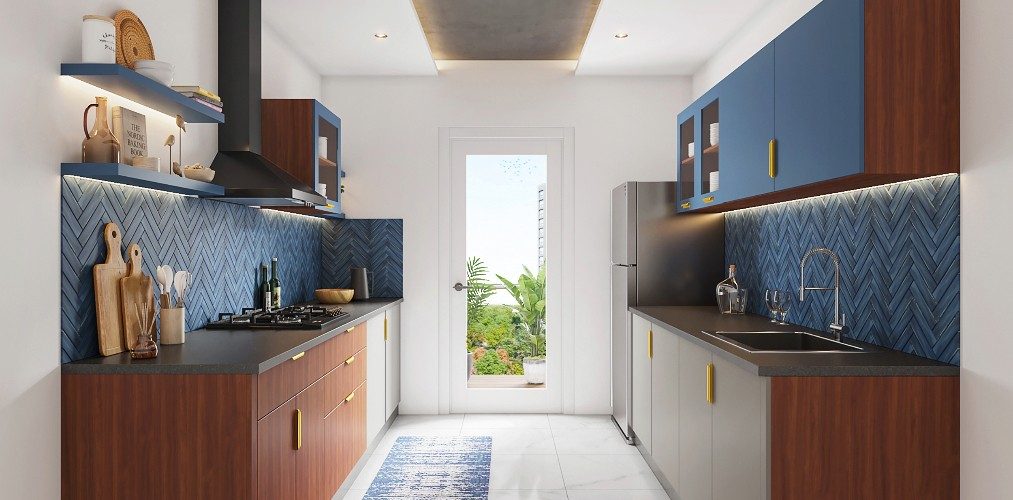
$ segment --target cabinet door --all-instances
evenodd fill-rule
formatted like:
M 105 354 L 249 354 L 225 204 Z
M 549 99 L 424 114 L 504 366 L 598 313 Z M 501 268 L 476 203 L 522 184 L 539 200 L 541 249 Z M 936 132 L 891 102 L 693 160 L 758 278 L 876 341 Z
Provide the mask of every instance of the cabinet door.
M 339 483 L 343 483 L 349 474 L 366 450 L 366 419 L 368 395 L 367 382 L 364 382 L 353 391 L 343 397 L 342 401 L 334 411 L 327 417 L 329 429 L 334 433 L 338 445 L 336 467 Z
M 764 499 L 768 497 L 764 463 L 766 455 L 767 400 L 764 379 L 747 371 L 722 357 L 713 356 L 714 369 L 713 440 L 713 496 L 713 500 L 729 500 Z
M 298 481 L 297 466 L 297 435 L 296 428 L 298 419 L 296 399 L 292 399 L 274 410 L 259 421 L 257 425 L 257 481 L 258 499 L 299 499 L 297 488 Z
M 631 366 L 632 384 L 631 391 L 632 409 L 629 417 L 631 427 L 641 445 L 650 453 L 652 440 L 651 431 L 651 354 L 650 349 L 651 323 L 638 315 L 632 314 L 632 343 Z
M 678 386 L 679 421 L 678 426 L 679 454 L 678 458 L 679 476 L 677 492 L 680 498 L 696 500 L 711 499 L 712 461 L 712 427 L 711 404 L 707 399 L 707 372 L 712 358 L 709 350 L 689 340 L 681 339 L 679 347 Z
M 382 428 L 386 419 L 386 399 L 384 391 L 386 372 L 386 343 L 384 339 L 384 328 L 385 314 L 378 314 L 367 320 L 366 324 L 367 338 L 367 371 L 366 380 L 370 382 L 372 386 L 377 388 L 369 397 L 366 402 L 367 413 L 366 422 L 366 441 L 370 443 Z
M 667 481 L 678 490 L 678 455 L 679 445 L 678 434 L 679 412 L 678 400 L 679 362 L 679 339 L 676 334 L 654 325 L 651 330 L 654 331 L 652 369 L 652 382 L 651 423 L 652 457 Z
M 774 137 L 774 45 L 769 44 L 737 69 L 718 85 L 721 104 L 720 111 L 720 187 L 718 191 L 722 202 L 736 200 L 774 191 L 774 180 L 769 174 L 769 143 Z
M 321 499 L 330 498 L 339 487 L 336 467 L 338 450 L 337 436 L 327 426 L 326 417 L 341 401 L 338 388 L 339 384 L 339 373 L 336 368 L 296 396 L 297 409 L 301 412 L 301 445 L 297 453 L 298 499 Z
M 775 39 L 775 130 L 778 143 L 778 170 L 774 185 L 777 191 L 862 172 L 864 168 L 864 109 L 863 2 L 854 0 L 824 0 Z
M 386 313 L 386 397 L 385 418 L 389 418 L 398 406 L 400 402 L 400 387 L 401 383 L 400 366 L 400 332 L 401 328 L 400 317 L 400 305 L 392 307 Z

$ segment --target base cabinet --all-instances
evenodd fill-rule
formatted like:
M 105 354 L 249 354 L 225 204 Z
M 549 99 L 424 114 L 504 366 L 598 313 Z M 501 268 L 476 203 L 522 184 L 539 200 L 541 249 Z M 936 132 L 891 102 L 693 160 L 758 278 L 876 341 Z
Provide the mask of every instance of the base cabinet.
M 385 397 L 386 395 L 385 418 L 389 419 L 399 405 L 401 400 L 400 382 L 401 376 L 401 329 L 400 306 L 396 305 L 385 312 L 386 377 Z
M 675 334 L 653 326 L 653 353 L 651 367 L 652 388 L 651 392 L 652 456 L 658 467 L 664 475 L 678 490 L 679 454 L 679 381 L 678 364 L 669 360 L 677 360 L 679 355 L 679 339 Z
M 678 440 L 678 492 L 682 499 L 711 499 L 712 465 L 712 425 L 711 404 L 708 400 L 708 371 L 711 364 L 711 352 L 689 340 L 680 337 L 677 364 L 679 392 Z
M 637 315 L 632 315 L 631 324 L 632 341 L 631 364 L 631 398 L 632 404 L 629 416 L 629 422 L 638 444 L 651 453 L 652 449 L 652 413 L 651 409 L 652 395 L 652 339 L 653 334 L 651 323 Z

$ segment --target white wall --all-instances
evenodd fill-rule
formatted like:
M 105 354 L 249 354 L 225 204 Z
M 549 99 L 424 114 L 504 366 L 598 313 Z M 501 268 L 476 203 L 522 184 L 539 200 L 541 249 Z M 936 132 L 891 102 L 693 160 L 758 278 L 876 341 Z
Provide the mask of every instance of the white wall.
M 7 6 L 0 34 L 0 92 L 4 97 L 4 119 L 0 121 L 0 199 L 4 201 L 0 227 L 5 242 L 0 248 L 0 260 L 8 287 L 0 303 L 0 315 L 5 318 L 0 329 L 0 382 L 0 498 L 57 499 L 60 495 L 60 332 L 60 161 L 80 161 L 81 115 L 84 108 L 100 92 L 79 82 L 58 76 L 60 63 L 80 61 L 81 15 L 94 13 L 110 15 L 125 4 L 112 1 L 79 1 L 70 6 L 64 1 L 42 0 Z M 217 15 L 215 4 L 197 0 L 160 1 L 132 0 L 128 5 L 146 24 L 158 58 L 175 64 L 177 83 L 197 83 L 217 87 Z M 210 125 L 192 125 L 184 140 L 185 160 L 209 163 L 216 149 L 217 129 Z M 159 145 L 173 128 L 171 119 L 162 115 L 148 115 L 149 149 L 161 153 Z M 119 99 L 111 99 L 111 104 L 132 106 Z
M 1013 142 L 1008 138 L 1013 126 L 1013 42 L 1008 29 L 1013 19 L 1013 4 L 1006 0 L 961 0 L 961 11 L 961 259 L 961 499 L 983 499 L 1007 498 L 1013 490 L 1013 477 L 1009 473 L 1013 452 L 1013 341 L 1009 326 L 1009 300 L 982 283 L 1000 283 L 1013 280 L 1009 249 L 1013 242 L 1009 217 L 1013 210 L 1013 199 L 1008 195 L 1013 182 Z
M 703 65 L 693 74 L 693 98 L 699 97 L 753 55 L 820 2 L 822 0 L 774 0 L 759 12 L 729 40 Z
M 439 412 L 437 291 L 450 286 L 438 277 L 438 208 L 449 201 L 438 198 L 438 126 L 559 126 L 575 128 L 575 239 L 576 257 L 574 318 L 576 335 L 574 409 L 578 412 L 610 412 L 609 331 L 609 217 L 611 188 L 626 180 L 673 180 L 675 114 L 689 103 L 690 79 L 675 77 L 573 77 L 572 63 L 518 62 L 442 62 L 439 77 L 324 77 L 323 102 L 342 118 L 345 167 L 348 171 L 343 207 L 350 218 L 389 217 L 405 219 L 405 301 L 403 305 L 403 413 L 434 413 Z
M 262 29 L 262 97 L 266 99 L 303 99 L 307 98 L 320 100 L 321 95 L 321 76 L 285 41 L 278 34 L 269 24 L 263 22 Z
M 1009 35 L 1009 26 L 1013 19 L 1013 4 L 1005 0 L 961 0 L 961 15 L 961 300 L 961 499 L 983 499 L 1006 498 L 1013 489 L 1013 477 L 1008 474 L 1013 448 L 1013 372 L 1009 365 L 1013 355 L 1013 336 L 1009 332 L 1008 301 L 1005 296 L 981 284 L 1013 281 L 1013 273 L 1008 250 L 1013 243 L 1007 217 L 994 218 L 994 214 L 1013 214 L 1013 200 L 1007 195 L 1013 183 L 1013 145 L 1008 136 L 1013 127 L 1013 55 L 1013 39 Z M 811 0 L 777 0 L 751 25 L 747 27 L 694 76 L 694 95 L 701 94 L 740 64 L 818 2 Z

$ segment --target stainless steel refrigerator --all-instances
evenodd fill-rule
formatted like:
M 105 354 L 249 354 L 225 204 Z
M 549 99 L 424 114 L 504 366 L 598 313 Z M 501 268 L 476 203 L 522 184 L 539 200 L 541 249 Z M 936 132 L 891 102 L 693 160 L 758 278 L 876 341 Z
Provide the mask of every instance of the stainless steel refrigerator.
M 676 191 L 674 182 L 628 182 L 612 189 L 611 234 L 612 404 L 614 421 L 629 443 L 633 443 L 629 425 L 631 408 L 631 323 L 628 308 L 632 306 L 671 305 L 716 305 L 714 291 L 716 284 L 724 278 L 724 216 L 720 214 L 690 214 L 676 215 Z

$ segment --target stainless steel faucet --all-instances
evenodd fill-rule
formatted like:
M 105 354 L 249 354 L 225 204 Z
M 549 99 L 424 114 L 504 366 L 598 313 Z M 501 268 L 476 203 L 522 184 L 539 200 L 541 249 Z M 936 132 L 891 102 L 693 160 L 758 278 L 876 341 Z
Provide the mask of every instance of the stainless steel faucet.
M 844 336 L 848 333 L 849 329 L 846 325 L 846 317 L 840 314 L 840 303 L 839 299 L 840 287 L 840 260 L 836 254 L 831 250 L 825 247 L 815 247 L 804 255 L 801 260 L 800 266 L 801 270 L 800 275 L 800 280 L 799 301 L 805 301 L 805 291 L 828 291 L 832 290 L 834 293 L 834 317 L 829 326 L 830 332 L 834 334 L 837 341 L 841 341 Z M 824 287 L 805 287 L 805 268 L 807 260 L 817 253 L 822 253 L 827 255 L 832 259 L 834 266 L 834 284 L 832 288 Z

